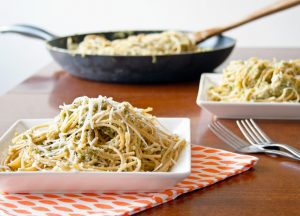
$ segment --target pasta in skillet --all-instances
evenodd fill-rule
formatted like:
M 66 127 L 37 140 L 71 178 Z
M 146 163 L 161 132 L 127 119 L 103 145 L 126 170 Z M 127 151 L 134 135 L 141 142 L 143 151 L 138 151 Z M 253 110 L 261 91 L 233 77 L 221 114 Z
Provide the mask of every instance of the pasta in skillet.
M 136 108 L 127 102 L 118 103 L 110 98 L 100 96 L 97 98 L 79 97 L 74 100 L 72 104 L 60 106 L 61 110 L 58 116 L 51 122 L 33 127 L 15 137 L 1 166 L 1 171 L 70 171 L 74 170 L 83 171 L 115 171 L 119 172 L 128 171 L 159 171 L 164 172 L 169 171 L 176 162 L 182 149 L 185 145 L 186 141 L 175 134 L 171 134 L 164 129 L 159 124 L 155 117 L 148 113 L 152 108 L 142 109 Z
M 250 60 L 242 61 L 232 61 L 229 65 L 223 72 L 223 79 L 220 85 L 212 87 L 208 90 L 208 99 L 212 101 L 243 102 L 300 102 L 300 59 L 288 61 L 278 61 L 274 60 L 272 61 L 253 58 L 248 59 Z
M 85 55 L 127 55 L 131 56 L 140 55 L 156 55 L 177 54 L 187 52 L 197 52 L 210 50 L 207 48 L 201 48 L 197 47 L 194 41 L 186 34 L 180 32 L 170 31 L 160 33 L 142 34 L 129 36 L 128 38 L 116 39 L 112 41 L 107 39 L 103 36 L 97 35 L 89 35 L 85 36 L 84 40 L 78 44 L 73 42 L 72 38 L 68 38 L 67 48 L 73 53 Z

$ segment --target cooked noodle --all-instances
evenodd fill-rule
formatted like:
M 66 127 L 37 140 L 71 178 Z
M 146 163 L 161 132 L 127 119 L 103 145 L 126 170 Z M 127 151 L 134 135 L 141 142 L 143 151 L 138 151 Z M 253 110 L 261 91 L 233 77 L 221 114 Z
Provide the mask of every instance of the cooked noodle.
M 232 61 L 229 65 L 223 72 L 223 79 L 220 85 L 212 87 L 208 90 L 208 99 L 212 101 L 218 101 L 237 102 L 241 101 L 254 102 L 300 102 L 300 59 L 288 61 L 275 61 L 263 60 L 255 58 L 244 61 Z
M 175 134 L 171 134 L 161 127 L 155 117 L 148 113 L 152 108 L 142 109 L 136 108 L 127 102 L 118 103 L 109 98 L 100 96 L 96 98 L 80 97 L 74 100 L 72 104 L 60 106 L 61 112 L 56 116 L 54 120 L 48 123 L 38 125 L 16 136 L 9 147 L 8 154 L 1 166 L 1 171 L 69 171 L 73 170 L 86 171 L 116 171 L 120 172 L 125 171 L 159 171 L 164 172 L 169 171 L 177 160 L 181 151 L 185 145 L 186 141 Z
M 205 51 L 210 49 L 206 48 L 201 48 L 197 47 L 194 41 L 186 34 L 180 32 L 170 31 L 166 31 L 168 32 L 145 34 L 133 35 L 123 39 L 118 39 L 111 41 L 107 39 L 103 36 L 97 35 L 89 35 L 85 36 L 84 40 L 78 44 L 77 43 L 73 43 L 72 38 L 68 38 L 68 42 L 67 47 L 72 53 L 76 53 L 84 55 L 127 55 L 131 56 L 138 55 L 158 55 L 175 54 L 187 52 Z

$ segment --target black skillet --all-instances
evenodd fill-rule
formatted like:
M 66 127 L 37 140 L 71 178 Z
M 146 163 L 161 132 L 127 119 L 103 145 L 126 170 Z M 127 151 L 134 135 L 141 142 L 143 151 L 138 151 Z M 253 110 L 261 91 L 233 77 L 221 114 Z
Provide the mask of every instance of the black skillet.
M 91 34 L 102 35 L 111 40 L 119 38 L 118 32 L 92 33 L 62 37 L 58 37 L 46 31 L 39 28 L 27 25 L 14 25 L 0 29 L 0 32 L 12 32 L 17 33 L 46 41 L 46 46 L 55 61 L 59 63 L 64 70 L 75 76 L 86 79 L 99 81 L 125 83 L 147 83 L 162 82 L 181 81 L 198 79 L 201 73 L 205 71 L 212 71 L 228 57 L 232 50 L 235 44 L 235 40 L 225 36 L 217 36 L 210 39 L 199 45 L 201 47 L 211 48 L 211 51 L 155 56 L 118 56 L 96 55 L 87 55 L 83 56 L 79 54 L 73 54 L 67 51 L 67 38 L 71 37 L 74 42 L 80 43 L 86 35 Z M 147 34 L 162 31 L 134 31 L 129 34 L 132 35 L 143 33 Z M 127 37 L 129 33 L 127 33 L 121 35 Z
M 146 83 L 197 80 L 202 72 L 208 72 L 212 71 L 224 61 L 228 57 L 235 45 L 235 40 L 225 36 L 217 35 L 221 33 L 257 19 L 300 4 L 300 0 L 286 0 L 278 2 L 259 10 L 236 22 L 217 28 L 208 29 L 200 32 L 188 33 L 193 37 L 200 47 L 210 48 L 212 50 L 205 52 L 195 52 L 169 55 L 149 56 L 119 56 L 97 55 L 87 55 L 83 56 L 79 54 L 74 55 L 66 50 L 67 38 L 71 37 L 73 41 L 78 43 L 82 41 L 87 34 L 58 37 L 46 31 L 36 27 L 25 25 L 17 25 L 0 27 L 0 33 L 12 32 L 21 34 L 46 41 L 46 46 L 52 56 L 62 67 L 66 71 L 75 76 L 86 79 L 99 81 L 125 83 Z M 111 40 L 118 38 L 118 36 L 127 37 L 127 32 L 103 32 L 101 33 L 88 33 L 91 34 L 102 35 Z M 161 31 L 135 31 L 130 33 L 132 35 L 143 33 L 147 34 L 155 32 L 163 32 Z

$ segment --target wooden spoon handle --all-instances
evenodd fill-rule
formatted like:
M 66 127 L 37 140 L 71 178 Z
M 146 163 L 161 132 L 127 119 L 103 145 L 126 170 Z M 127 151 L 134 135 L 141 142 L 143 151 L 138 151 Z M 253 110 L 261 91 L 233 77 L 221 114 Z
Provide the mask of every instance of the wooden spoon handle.
M 198 43 L 208 38 L 229 30 L 235 28 L 252 21 L 260 18 L 289 8 L 297 5 L 300 4 L 300 0 L 282 0 L 273 4 L 258 10 L 241 19 L 237 21 L 224 26 L 207 29 L 203 31 L 194 33 L 194 37 L 197 44 Z

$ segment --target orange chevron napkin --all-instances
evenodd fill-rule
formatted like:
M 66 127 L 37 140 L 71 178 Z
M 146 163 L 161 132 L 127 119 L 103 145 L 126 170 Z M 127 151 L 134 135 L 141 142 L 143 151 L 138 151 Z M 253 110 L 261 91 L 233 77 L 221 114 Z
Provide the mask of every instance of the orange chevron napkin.
M 192 146 L 192 171 L 191 175 L 177 185 L 159 193 L 132 193 L 128 194 L 118 193 L 91 194 L 87 193 L 83 194 L 0 194 L 0 215 L 28 215 L 63 216 L 67 215 L 71 216 L 92 215 L 130 215 L 172 200 L 181 195 L 213 184 L 229 177 L 245 171 L 254 166 L 258 159 L 252 156 L 237 154 L 222 150 L 200 146 Z

